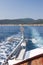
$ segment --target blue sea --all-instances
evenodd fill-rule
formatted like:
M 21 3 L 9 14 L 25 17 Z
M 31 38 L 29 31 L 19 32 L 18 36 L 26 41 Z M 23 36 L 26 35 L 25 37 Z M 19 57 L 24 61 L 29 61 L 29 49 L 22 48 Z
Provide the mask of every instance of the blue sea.
M 24 29 L 24 38 L 27 38 L 32 40 L 27 41 L 28 44 L 27 44 L 26 51 L 31 50 L 37 48 L 37 47 L 43 48 L 43 26 L 23 26 Z M 0 48 L 0 50 L 3 48 L 4 50 L 6 50 L 4 47 L 4 44 L 6 47 L 7 48 L 7 46 L 9 46 L 9 48 L 7 49 L 7 52 L 5 51 L 4 52 L 6 52 L 9 55 L 10 53 L 17 44 L 16 42 L 12 44 L 9 45 L 9 44 L 5 44 L 5 43 L 3 44 L 3 41 L 5 41 L 8 37 L 15 35 L 17 37 L 17 36 L 21 36 L 21 33 L 20 32 L 21 32 L 21 27 L 20 26 L 5 26 L 3 25 L 3 26 L 0 26 L 0 46 L 1 46 Z M 3 55 L 1 56 L 2 51 L 0 51 L 0 61 L 1 59 L 5 59 L 6 57 L 5 57 Z M 0 63 L 0 65 L 2 64 Z M 11 48 L 11 47 L 13 47 Z M 1 46 L 2 45 L 2 46 Z M 1 47 L 2 47 L 2 48 Z M 9 53 L 9 54 L 8 53 Z
M 20 32 L 20 26 L 0 26 L 0 41 L 2 41 L 6 39 L 8 37 L 12 35 L 17 34 Z M 25 37 L 32 38 L 33 37 L 37 37 L 35 35 L 42 37 L 43 37 L 43 26 L 24 26 L 24 33 Z

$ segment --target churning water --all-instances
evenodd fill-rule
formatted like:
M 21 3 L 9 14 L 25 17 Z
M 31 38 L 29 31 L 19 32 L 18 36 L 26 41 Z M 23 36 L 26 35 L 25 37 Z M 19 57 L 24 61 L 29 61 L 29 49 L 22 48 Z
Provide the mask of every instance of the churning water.
M 8 44 L 7 43 L 5 44 L 5 42 L 3 43 L 3 41 L 5 41 L 9 37 L 14 35 L 15 37 L 18 37 L 22 35 L 20 34 L 20 26 L 0 26 L 0 61 L 4 59 L 5 61 L 7 55 L 9 55 L 10 53 L 13 50 L 14 47 L 16 47 L 17 44 L 17 41 L 15 41 L 15 43 L 12 44 L 12 43 L 9 45 L 9 43 Z M 26 47 L 26 50 L 31 50 L 31 49 L 37 48 L 37 47 L 43 48 L 43 26 L 24 26 L 24 36 L 26 38 L 32 39 L 28 41 L 27 47 Z M 0 65 L 1 65 L 1 62 Z M 6 54 L 8 54 L 6 55 Z

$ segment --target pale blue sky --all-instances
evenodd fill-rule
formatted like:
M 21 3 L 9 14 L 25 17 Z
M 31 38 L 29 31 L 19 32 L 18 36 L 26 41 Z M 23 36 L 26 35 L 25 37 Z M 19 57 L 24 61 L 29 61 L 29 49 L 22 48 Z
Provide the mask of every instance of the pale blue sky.
M 0 0 L 0 19 L 13 19 L 24 18 L 28 18 L 39 19 L 43 19 L 43 0 Z

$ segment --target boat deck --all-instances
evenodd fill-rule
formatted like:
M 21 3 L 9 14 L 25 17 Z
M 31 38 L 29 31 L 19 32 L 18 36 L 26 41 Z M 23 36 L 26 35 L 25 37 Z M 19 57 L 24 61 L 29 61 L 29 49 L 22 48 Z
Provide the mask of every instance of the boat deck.
M 43 65 L 43 54 L 39 54 L 41 55 L 38 55 L 34 57 L 23 61 L 12 65 Z
M 30 52 L 28 51 L 25 56 L 26 58 L 23 60 L 23 59 L 13 59 L 13 60 L 9 60 L 9 65 L 13 65 L 13 64 L 16 65 L 17 64 L 18 65 L 19 63 L 22 64 L 22 62 L 26 61 L 27 59 L 37 58 L 37 56 L 39 56 L 42 55 L 43 56 L 43 49 L 37 48 L 37 49 L 32 50 Z M 33 60 L 31 65 L 33 65 Z M 29 56 L 29 53 L 30 53 L 30 56 Z M 38 58 L 37 61 L 38 61 Z M 20 57 L 20 58 L 22 58 Z M 26 64 L 27 65 L 27 63 Z M 20 55 L 21 56 L 21 55 Z M 26 56 L 27 55 L 27 56 Z M 29 61 L 28 61 L 29 62 Z M 24 64 L 23 65 L 24 65 Z
M 17 58 L 12 60 L 10 60 L 8 61 L 9 65 L 13 65 L 14 64 L 15 65 L 24 61 L 28 59 L 30 59 L 39 55 L 43 54 L 43 48 L 38 48 L 32 49 L 29 51 L 30 50 L 26 51 L 26 44 L 28 43 L 24 42 L 23 42 L 21 46 L 22 46 L 22 48 Z

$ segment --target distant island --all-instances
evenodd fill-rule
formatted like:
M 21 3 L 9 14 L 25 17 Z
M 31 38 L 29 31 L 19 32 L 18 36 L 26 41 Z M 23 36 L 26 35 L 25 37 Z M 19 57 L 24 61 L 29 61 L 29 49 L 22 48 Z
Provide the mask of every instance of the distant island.
M 13 20 L 9 19 L 0 20 L 0 24 L 43 24 L 43 19 L 34 20 L 34 19 L 29 18 L 26 18 L 22 19 L 11 19 Z

